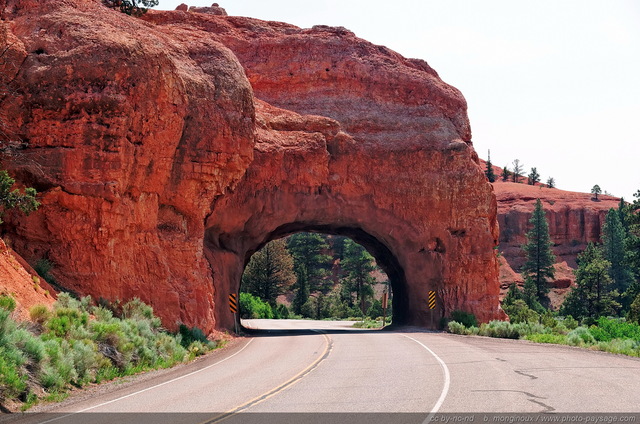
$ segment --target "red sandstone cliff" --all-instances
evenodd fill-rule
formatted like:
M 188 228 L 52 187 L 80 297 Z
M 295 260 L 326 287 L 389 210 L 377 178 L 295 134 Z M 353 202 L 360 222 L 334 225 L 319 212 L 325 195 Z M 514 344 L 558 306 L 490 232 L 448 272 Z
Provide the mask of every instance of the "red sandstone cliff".
M 241 271 L 251 253 L 271 239 L 304 229 L 348 235 L 370 248 L 388 273 L 395 291 L 397 322 L 435 325 L 425 307 L 428 290 L 438 291 L 438 315 L 466 308 L 484 320 L 503 316 L 498 305 L 498 265 L 493 249 L 498 237 L 495 198 L 473 151 L 465 101 L 459 91 L 443 82 L 426 62 L 409 59 L 360 39 L 343 28 L 316 27 L 304 30 L 288 24 L 193 12 L 149 12 L 142 20 L 125 16 L 91 0 L 1 0 L 2 29 L 15 69 L 5 75 L 16 91 L 0 104 L 0 114 L 11 117 L 9 130 L 23 141 L 20 160 L 6 158 L 2 164 L 23 182 L 41 191 L 42 209 L 28 217 L 14 216 L 2 232 L 29 261 L 45 257 L 56 264 L 55 275 L 63 285 L 77 292 L 109 299 L 139 297 L 152 304 L 169 328 L 179 321 L 208 330 L 232 324 L 226 296 L 238 289 Z
M 557 258 L 555 280 L 552 284 L 552 302 L 557 306 L 566 294 L 566 290 L 575 280 L 572 270 L 576 268 L 576 256 L 585 249 L 588 242 L 600 242 L 601 229 L 607 212 L 612 208 L 617 208 L 620 199 L 609 196 L 600 195 L 596 202 L 591 194 L 571 192 L 547 187 L 500 181 L 493 184 L 498 204 L 498 219 L 500 227 L 499 249 L 503 258 L 500 264 L 501 271 L 500 280 L 503 293 L 512 282 L 523 283 L 522 277 L 517 273 L 526 260 L 521 246 L 526 243 L 526 233 L 529 229 L 529 222 L 537 199 L 540 198 L 548 220 L 550 237 L 553 243 L 553 250 Z

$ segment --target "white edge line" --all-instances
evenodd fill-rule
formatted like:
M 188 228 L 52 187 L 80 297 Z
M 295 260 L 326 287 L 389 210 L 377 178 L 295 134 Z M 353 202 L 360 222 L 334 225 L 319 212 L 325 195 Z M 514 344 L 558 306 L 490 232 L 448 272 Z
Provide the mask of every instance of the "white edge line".
M 200 369 L 164 382 L 115 399 L 74 412 L 39 423 L 40 424 L 44 424 L 62 419 L 70 416 L 88 411 L 94 409 L 129 398 L 148 391 L 196 374 L 206 370 L 230 359 L 242 352 L 254 339 L 252 337 L 248 343 L 235 353 L 215 363 Z
M 439 363 L 442 369 L 444 377 L 444 384 L 440 396 L 427 417 L 423 423 L 430 423 L 433 417 L 438 411 L 442 405 L 448 393 L 450 385 L 450 374 L 447 366 L 443 360 L 439 356 L 423 343 L 409 336 L 403 334 L 403 336 L 419 344 L 431 354 Z

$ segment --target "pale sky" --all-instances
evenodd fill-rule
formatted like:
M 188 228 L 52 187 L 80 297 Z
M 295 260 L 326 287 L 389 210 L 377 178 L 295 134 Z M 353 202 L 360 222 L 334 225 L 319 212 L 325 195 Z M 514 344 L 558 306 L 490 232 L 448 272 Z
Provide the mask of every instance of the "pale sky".
M 467 101 L 474 146 L 480 157 L 486 160 L 488 149 L 495 165 L 512 167 L 513 159 L 519 159 L 527 173 L 535 166 L 545 182 L 550 175 L 560 189 L 587 192 L 596 184 L 609 193 L 632 200 L 632 196 L 640 187 L 640 1 L 634 0 L 415 0 L 376 1 L 352 0 L 217 0 L 231 15 L 286 22 L 305 28 L 315 25 L 344 26 L 363 39 L 386 46 L 407 57 L 425 59 L 439 74 L 443 80 L 461 90 Z M 173 10 L 182 0 L 161 0 L 158 9 Z M 184 0 L 189 6 L 211 6 L 212 0 Z

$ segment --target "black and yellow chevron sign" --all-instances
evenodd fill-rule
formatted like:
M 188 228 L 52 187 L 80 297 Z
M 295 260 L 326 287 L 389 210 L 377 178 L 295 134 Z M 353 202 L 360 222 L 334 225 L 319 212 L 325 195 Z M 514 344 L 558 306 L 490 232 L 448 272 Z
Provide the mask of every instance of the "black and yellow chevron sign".
M 236 294 L 232 294 L 229 294 L 229 307 L 231 312 L 235 314 L 236 313 L 238 312 L 238 303 Z
M 429 309 L 435 309 L 436 305 L 436 292 L 434 291 L 429 291 L 428 294 L 428 305 Z

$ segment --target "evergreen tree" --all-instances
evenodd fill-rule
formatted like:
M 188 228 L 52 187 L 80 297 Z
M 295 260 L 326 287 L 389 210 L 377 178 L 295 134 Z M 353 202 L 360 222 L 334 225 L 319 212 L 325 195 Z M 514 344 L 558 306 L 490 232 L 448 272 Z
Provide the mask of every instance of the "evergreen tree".
M 489 152 L 488 159 L 486 165 L 486 169 L 485 174 L 487 178 L 491 183 L 495 182 L 496 178 L 496 176 L 494 172 L 490 157 L 490 150 Z
M 625 242 L 626 258 L 626 262 L 629 269 L 633 276 L 632 282 L 625 294 L 626 299 L 635 299 L 640 293 L 640 190 L 634 194 L 636 198 L 632 204 L 626 206 L 625 222 L 628 228 L 627 235 Z
M 306 277 L 308 290 L 311 293 L 318 291 L 325 295 L 331 287 L 331 282 L 327 280 L 328 270 L 332 264 L 332 258 L 325 253 L 330 247 L 322 235 L 314 233 L 298 233 L 288 237 L 287 246 L 289 251 L 294 259 L 294 269 L 300 281 L 303 270 Z
M 502 171 L 502 176 L 501 174 L 502 179 L 504 182 L 508 181 L 509 178 L 511 174 L 506 164 Z
M 513 305 L 515 301 L 524 299 L 523 293 L 518 287 L 516 283 L 512 283 L 509 288 L 502 302 L 503 308 Z
M 555 188 L 555 182 L 554 178 L 550 177 L 549 177 L 547 181 L 547 187 L 550 188 Z
M 594 185 L 592 189 L 591 188 L 591 193 L 594 194 L 596 202 L 598 199 L 598 195 L 602 193 L 602 191 L 598 184 Z
M 528 176 L 528 183 L 529 185 L 533 185 L 537 184 L 540 180 L 540 176 L 537 171 L 537 167 L 532 167 L 530 172 Z
M 296 281 L 296 275 L 293 268 L 293 259 L 287 250 L 285 240 L 279 239 L 270 242 L 252 256 L 243 274 L 242 281 L 244 291 L 256 296 L 269 303 L 272 307 L 276 308 L 276 300 L 278 296 L 287 292 Z
M 530 221 L 532 228 L 527 234 L 527 243 L 522 247 L 525 251 L 527 259 L 523 267 L 522 272 L 525 278 L 529 278 L 535 283 L 537 299 L 544 306 L 548 305 L 548 301 L 547 294 L 549 290 L 547 283 L 547 278 L 553 278 L 554 274 L 554 270 L 555 256 L 552 252 L 547 220 L 539 198 L 536 203 L 532 217 Z
M 356 243 L 352 239 L 347 239 L 345 243 L 345 252 L 344 257 L 341 262 L 341 266 L 346 275 L 343 281 L 343 286 L 347 288 L 350 297 L 354 291 L 363 315 L 366 311 L 366 303 L 367 299 L 373 296 L 373 285 L 375 281 L 370 273 L 376 269 L 375 260 L 362 246 Z
M 618 294 L 613 288 L 613 282 L 609 274 L 610 262 L 603 258 L 602 253 L 593 243 L 589 243 L 585 251 L 578 256 L 578 268 L 575 272 L 577 287 L 572 290 L 565 300 L 561 310 L 562 314 L 571 316 L 575 318 L 589 322 L 595 321 L 598 317 L 615 314 L 620 305 L 616 301 Z
M 638 324 L 640 324 L 640 294 L 638 294 L 635 298 L 631 304 L 629 311 L 626 317 L 627 321 L 632 322 Z
M 620 220 L 620 213 L 614 209 L 612 207 L 607 214 L 602 229 L 602 237 L 604 258 L 611 263 L 609 272 L 614 284 L 614 288 L 620 293 L 624 293 L 630 285 L 633 277 L 630 271 L 627 267 L 625 259 L 625 241 L 626 237 L 624 229 Z
M 305 265 L 300 263 L 295 267 L 295 271 L 297 282 L 295 286 L 295 295 L 294 299 L 292 303 L 292 307 L 295 313 L 299 315 L 305 315 L 303 312 L 304 308 L 308 301 L 310 295 L 308 283 L 308 279 Z

